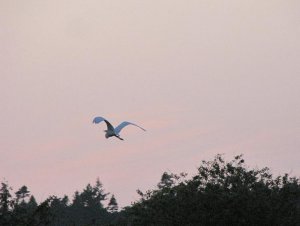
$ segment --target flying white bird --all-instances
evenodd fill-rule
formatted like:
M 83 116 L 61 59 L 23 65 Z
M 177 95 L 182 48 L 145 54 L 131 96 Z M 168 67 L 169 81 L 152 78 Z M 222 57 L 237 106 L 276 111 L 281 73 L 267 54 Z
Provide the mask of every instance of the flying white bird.
M 147 131 L 146 130 L 139 126 L 133 123 L 125 121 L 121 123 L 121 124 L 114 128 L 111 123 L 106 120 L 105 118 L 101 117 L 95 117 L 93 121 L 93 123 L 97 124 L 103 121 L 105 122 L 107 126 L 107 130 L 104 130 L 105 134 L 106 132 L 105 137 L 108 138 L 114 136 L 121 140 L 125 140 L 119 136 L 121 135 L 119 134 L 124 127 L 128 125 L 132 125 L 136 126 L 145 131 Z

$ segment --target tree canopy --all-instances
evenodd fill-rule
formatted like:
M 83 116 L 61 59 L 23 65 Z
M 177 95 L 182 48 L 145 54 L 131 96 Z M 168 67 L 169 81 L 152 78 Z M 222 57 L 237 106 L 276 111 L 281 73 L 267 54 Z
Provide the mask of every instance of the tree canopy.
M 198 170 L 197 174 L 190 179 L 185 179 L 185 174 L 180 175 L 164 173 L 156 189 L 150 190 L 145 192 L 137 191 L 142 198 L 127 209 L 128 216 L 133 225 L 240 225 L 300 225 L 300 188 L 299 179 L 286 175 L 273 178 L 268 168 L 256 169 L 250 169 L 245 166 L 245 162 L 241 155 L 235 157 L 231 162 L 226 162 L 221 155 L 217 155 L 212 161 L 203 161 Z
M 270 225 L 279 226 L 300 225 L 300 187 L 299 178 L 291 177 L 287 174 L 274 177 L 268 168 L 256 169 L 250 168 L 246 165 L 242 155 L 236 156 L 230 161 L 225 161 L 222 155 L 217 155 L 212 161 L 202 161 L 195 175 L 188 177 L 186 173 L 177 174 L 164 172 L 156 188 L 144 192 L 137 190 L 140 198 L 131 205 L 119 210 L 117 200 L 114 195 L 109 196 L 105 191 L 99 178 L 94 185 L 89 184 L 81 191 L 76 191 L 71 199 L 67 196 L 61 197 L 51 196 L 44 201 L 38 204 L 33 196 L 25 185 L 12 195 L 12 190 L 7 182 L 2 182 L 0 189 L 0 225 L 35 226 L 49 225 L 54 226 L 63 226 L 67 225 L 74 226 L 126 225 L 143 226 L 151 225 L 160 226 L 168 226 L 185 225 L 189 226 L 198 225 L 210 226 L 217 225 Z

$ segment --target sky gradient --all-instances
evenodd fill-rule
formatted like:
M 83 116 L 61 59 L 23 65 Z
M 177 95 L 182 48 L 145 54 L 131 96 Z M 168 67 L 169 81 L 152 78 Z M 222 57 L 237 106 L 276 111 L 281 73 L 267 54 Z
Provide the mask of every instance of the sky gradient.
M 219 153 L 224 153 L 227 160 L 238 154 L 244 154 L 247 164 L 252 167 L 262 167 L 269 166 L 274 173 L 289 173 L 300 176 L 300 24 L 300 2 L 296 0 L 239 1 L 199 0 L 182 1 L 178 0 L 143 1 L 135 0 L 84 0 L 36 1 L 0 0 L 0 116 L 0 180 L 5 179 L 15 190 L 25 184 L 40 202 L 50 195 L 73 195 L 74 190 L 80 190 L 100 177 L 106 191 L 114 193 L 121 207 L 137 199 L 136 189 L 150 189 L 156 185 L 164 171 L 177 173 L 185 171 L 193 175 L 202 160 L 207 160 Z M 147 133 L 131 126 L 122 131 L 123 142 L 115 138 L 105 139 L 104 134 L 105 124 L 93 125 L 92 121 L 95 116 L 104 116 L 115 126 L 124 120 L 132 121 L 145 128 Z

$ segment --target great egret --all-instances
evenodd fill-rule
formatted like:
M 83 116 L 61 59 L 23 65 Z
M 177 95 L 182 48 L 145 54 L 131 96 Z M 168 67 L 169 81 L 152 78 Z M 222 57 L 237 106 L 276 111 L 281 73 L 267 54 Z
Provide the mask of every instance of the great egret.
M 120 124 L 116 127 L 114 128 L 111 123 L 104 118 L 102 117 L 95 117 L 93 121 L 93 123 L 97 124 L 103 121 L 105 122 L 107 126 L 107 130 L 104 130 L 105 134 L 106 132 L 105 137 L 108 138 L 114 136 L 121 140 L 125 140 L 124 139 L 120 137 L 120 132 L 124 127 L 128 125 L 132 125 L 136 126 L 145 131 L 147 131 L 146 130 L 139 126 L 133 123 L 125 121 Z

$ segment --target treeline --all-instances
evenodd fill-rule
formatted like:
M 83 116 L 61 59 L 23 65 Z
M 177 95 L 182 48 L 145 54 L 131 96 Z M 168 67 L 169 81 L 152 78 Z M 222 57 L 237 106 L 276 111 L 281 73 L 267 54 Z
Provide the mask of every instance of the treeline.
M 300 226 L 300 186 L 299 179 L 288 175 L 273 177 L 268 168 L 258 169 L 252 169 L 247 167 L 242 156 L 236 156 L 231 162 L 226 162 L 221 155 L 217 155 L 212 161 L 202 161 L 197 172 L 192 178 L 188 178 L 186 173 L 175 174 L 164 172 L 156 188 L 145 192 L 137 190 L 141 198 L 132 205 L 119 210 L 116 197 L 104 191 L 103 186 L 98 178 L 94 186 L 89 184 L 80 192 L 76 191 L 71 200 L 66 195 L 62 198 L 51 196 L 38 205 L 35 199 L 26 186 L 22 186 L 19 190 L 13 193 L 7 182 L 2 182 L 0 190 L 0 226 L 42 226 L 46 225 L 53 226 L 106 226 L 110 225 L 151 226 L 200 226 L 221 225 L 219 226 L 244 225 Z M 108 205 L 102 204 L 108 199 Z
M 12 195 L 12 191 L 7 182 L 2 182 L 0 190 L 0 226 L 41 226 L 45 225 L 56 226 L 65 226 L 102 225 L 108 225 L 116 223 L 122 214 L 118 213 L 118 205 L 114 195 L 110 196 L 108 205 L 105 208 L 103 202 L 108 199 L 110 193 L 105 193 L 103 186 L 97 178 L 95 185 L 88 184 L 83 190 L 82 192 L 75 192 L 71 201 L 67 195 L 62 198 L 51 196 L 38 205 L 33 195 L 31 195 L 26 186 L 22 186 L 19 190 Z

